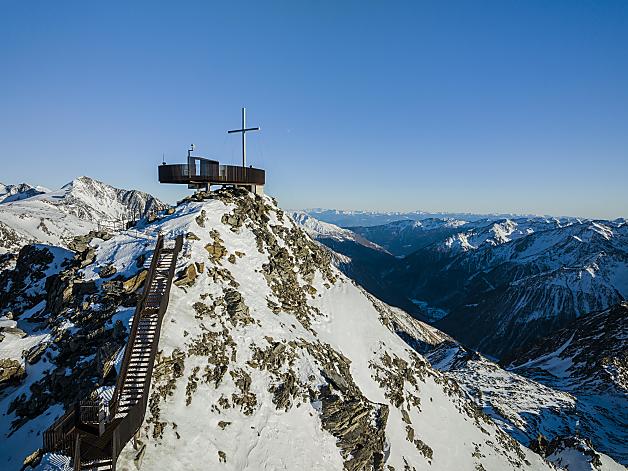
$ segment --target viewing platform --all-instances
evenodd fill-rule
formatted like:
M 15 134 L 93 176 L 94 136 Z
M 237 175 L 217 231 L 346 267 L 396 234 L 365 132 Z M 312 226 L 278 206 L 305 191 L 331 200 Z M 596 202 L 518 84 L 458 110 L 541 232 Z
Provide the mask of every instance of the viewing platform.
M 230 185 L 244 187 L 255 194 L 262 194 L 265 183 L 265 170 L 246 166 L 246 132 L 260 131 L 260 127 L 246 127 L 246 109 L 242 107 L 242 128 L 226 131 L 230 134 L 240 132 L 242 140 L 242 166 L 226 165 L 221 165 L 218 161 L 191 155 L 196 147 L 192 144 L 187 155 L 187 164 L 168 164 L 164 162 L 159 166 L 158 177 L 160 183 L 181 184 L 187 184 L 189 189 L 203 189 L 209 192 L 211 185 Z
M 189 188 L 208 188 L 212 185 L 230 185 L 246 187 L 255 194 L 263 194 L 263 188 L 265 184 L 265 171 L 257 168 L 229 165 L 222 165 L 217 161 L 199 157 L 189 156 L 187 164 L 161 164 L 158 169 L 159 183 L 187 184 Z

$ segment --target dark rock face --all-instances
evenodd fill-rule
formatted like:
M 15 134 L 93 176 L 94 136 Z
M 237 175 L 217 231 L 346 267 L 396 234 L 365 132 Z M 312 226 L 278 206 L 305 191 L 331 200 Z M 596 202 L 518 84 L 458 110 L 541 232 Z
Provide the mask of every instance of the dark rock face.
M 46 291 L 47 295 L 46 300 L 46 309 L 53 314 L 59 314 L 72 299 L 72 295 L 74 290 L 74 282 L 75 270 L 69 270 L 49 277 L 46 281 Z
M 559 465 L 563 464 L 560 460 L 559 456 L 561 452 L 572 450 L 581 453 L 594 469 L 599 469 L 602 465 L 601 457 L 593 448 L 589 440 L 584 438 L 570 437 L 556 437 L 549 442 L 542 434 L 537 439 L 532 441 L 528 447 L 545 458 Z
M 17 254 L 9 252 L 7 252 L 3 254 L 0 254 L 0 273 L 13 267 L 17 259 Z
M 589 386 L 593 392 L 615 391 L 620 392 L 628 390 L 628 302 L 623 302 L 603 311 L 592 313 L 573 322 L 563 329 L 544 338 L 526 348 L 514 352 L 511 356 L 504 358 L 502 363 L 526 374 L 533 375 L 541 382 L 546 382 L 550 378 L 542 372 L 543 364 L 537 360 L 555 353 L 557 358 L 568 359 L 572 363 L 562 377 L 553 374 L 555 386 L 572 386 L 580 388 Z M 530 365 L 523 368 L 518 368 L 526 364 Z
M 338 439 L 338 446 L 342 449 L 345 460 L 345 470 L 383 470 L 384 458 L 385 427 L 388 417 L 388 406 L 372 404 L 362 396 L 344 397 L 335 392 L 333 386 L 326 386 L 320 390 L 320 399 L 322 403 L 322 413 L 321 418 L 324 428 Z M 375 419 L 374 424 L 371 419 L 372 415 Z
M 38 303 L 41 299 L 41 294 L 30 293 L 28 288 L 33 287 L 41 280 L 45 279 L 46 275 L 46 270 L 54 257 L 50 251 L 46 246 L 36 245 L 26 245 L 20 251 L 17 257 L 15 268 L 12 270 L 6 270 L 0 273 L 0 313 L 4 310 L 11 310 L 17 313 Z
M 80 251 L 66 259 L 59 272 L 40 277 L 39 272 L 43 272 L 42 263 L 47 267 L 51 259 L 48 252 L 28 246 L 23 249 L 22 261 L 17 264 L 10 276 L 26 284 L 39 277 L 35 298 L 29 300 L 29 307 L 45 299 L 46 305 L 42 312 L 46 313 L 46 318 L 30 317 L 35 329 L 46 327 L 51 331 L 51 340 L 37 345 L 23 355 L 28 364 L 35 364 L 42 361 L 50 363 L 52 367 L 44 376 L 30 386 L 30 393 L 17 396 L 10 405 L 8 412 L 15 412 L 16 418 L 11 426 L 15 430 L 47 410 L 52 404 L 61 403 L 66 407 L 79 398 L 87 396 L 98 386 L 111 385 L 115 379 L 115 372 L 111 367 L 111 360 L 125 343 L 127 333 L 120 322 L 110 323 L 111 318 L 121 306 L 135 306 L 137 299 L 137 294 L 146 276 L 145 270 L 126 280 L 119 278 L 98 283 L 91 280 L 85 282 L 80 271 L 81 267 L 94 261 L 94 251 L 88 246 L 93 236 L 110 237 L 102 232 L 76 238 L 74 248 Z M 16 306 L 21 299 L 19 290 L 5 291 L 10 306 Z M 12 365 L 7 365 L 5 369 L 11 380 L 20 378 L 20 370 Z M 74 326 L 72 334 L 62 325 L 70 321 Z M 107 270 L 109 266 L 102 266 L 100 271 Z

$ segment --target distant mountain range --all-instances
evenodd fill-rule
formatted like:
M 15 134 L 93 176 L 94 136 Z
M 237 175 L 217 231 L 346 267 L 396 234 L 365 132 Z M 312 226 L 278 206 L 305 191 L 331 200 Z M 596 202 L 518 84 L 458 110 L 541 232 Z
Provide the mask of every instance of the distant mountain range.
M 290 213 L 295 222 L 301 226 L 311 236 L 317 239 L 325 239 L 341 241 L 352 241 L 358 244 L 371 249 L 383 252 L 387 252 L 384 248 L 353 231 L 336 226 L 336 225 L 324 222 L 313 217 L 303 211 L 295 211 Z
M 529 218 L 540 216 L 533 215 L 504 213 L 494 214 L 457 213 L 437 212 L 429 212 L 420 210 L 407 212 L 393 211 L 387 212 L 343 210 L 331 209 L 313 208 L 302 211 L 321 221 L 333 224 L 342 227 L 371 226 L 383 225 L 403 220 L 416 221 L 427 219 L 457 219 L 467 221 L 489 220 L 524 217 Z
M 29 243 L 44 243 L 58 245 L 63 245 L 73 236 L 95 230 L 121 224 L 123 220 L 140 219 L 150 213 L 164 209 L 168 206 L 149 194 L 140 191 L 118 189 L 88 177 L 83 176 L 76 179 L 54 192 L 42 187 L 34 187 L 24 183 L 16 185 L 0 185 L 0 254 L 7 252 L 16 252 L 23 246 Z
M 467 345 L 492 356 L 500 357 L 587 313 L 607 308 L 628 298 L 628 223 L 623 219 L 612 221 L 596 221 L 572 218 L 549 218 L 531 217 L 511 219 L 427 219 L 418 221 L 402 220 L 378 226 L 352 227 L 350 231 L 382 247 L 395 256 L 384 258 L 380 251 L 371 250 L 362 243 L 359 249 L 352 242 L 356 238 L 343 232 L 342 241 L 314 234 L 316 239 L 348 258 L 340 267 L 367 289 L 388 303 L 404 308 L 419 318 L 432 322 Z

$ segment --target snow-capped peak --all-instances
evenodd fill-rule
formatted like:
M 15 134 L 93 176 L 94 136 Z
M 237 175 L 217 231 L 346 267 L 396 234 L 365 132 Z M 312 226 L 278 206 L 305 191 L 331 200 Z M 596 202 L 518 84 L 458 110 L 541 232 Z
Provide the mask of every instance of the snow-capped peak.
M 32 186 L 26 183 L 14 184 L 7 185 L 0 183 L 0 203 L 6 203 L 23 199 L 50 191 L 50 190 L 40 186 Z
M 31 187 L 20 193 L 15 193 L 16 197 L 10 202 L 7 198 L 0 206 L 0 253 L 8 251 L 16 251 L 24 245 L 33 242 L 62 245 L 73 236 L 86 233 L 100 227 L 114 229 L 123 227 L 125 221 L 136 220 L 166 208 L 168 206 L 150 195 L 141 191 L 118 189 L 90 177 L 82 176 L 65 185 L 57 191 L 44 190 L 39 187 Z

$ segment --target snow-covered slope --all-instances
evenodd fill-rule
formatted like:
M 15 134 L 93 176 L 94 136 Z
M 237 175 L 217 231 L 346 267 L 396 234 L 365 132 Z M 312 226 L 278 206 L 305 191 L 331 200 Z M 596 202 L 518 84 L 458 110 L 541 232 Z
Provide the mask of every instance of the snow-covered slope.
M 318 220 L 302 211 L 295 211 L 290 213 L 291 218 L 308 233 L 314 240 L 329 239 L 341 242 L 347 241 L 351 241 L 371 249 L 385 252 L 385 249 L 350 230 L 342 228 L 338 226 Z
M 576 320 L 565 328 L 540 341 L 526 350 L 514 354 L 509 360 L 509 369 L 558 390 L 564 391 L 577 398 L 578 407 L 589 420 L 584 420 L 579 424 L 585 435 L 592 433 L 603 435 L 608 447 L 613 447 L 619 451 L 618 458 L 624 463 L 628 463 L 628 380 L 628 303 L 624 302 L 601 312 L 593 313 Z
M 122 219 L 133 220 L 165 208 L 166 205 L 150 195 L 139 191 L 118 189 L 87 177 L 79 177 L 58 191 L 39 192 L 41 188 L 35 193 L 23 198 L 17 198 L 13 201 L 6 199 L 0 206 L 0 252 L 16 252 L 23 246 L 30 243 L 41 243 L 57 245 L 63 245 L 75 235 L 84 234 L 99 227 L 120 226 Z M 30 189 L 25 191 L 14 196 L 29 194 Z
M 577 469 L 580 464 L 595 461 L 595 456 L 609 460 L 601 451 L 624 463 L 628 462 L 628 450 L 625 432 L 628 420 L 621 412 L 615 419 L 609 419 L 608 402 L 600 397 L 593 403 L 585 403 L 580 398 L 585 391 L 589 396 L 599 396 L 599 389 L 592 387 L 588 375 L 584 374 L 570 379 L 571 384 L 578 384 L 578 396 L 574 395 L 563 386 L 557 387 L 545 381 L 537 382 L 522 368 L 505 369 L 481 355 L 465 348 L 452 338 L 432 326 L 411 318 L 398 309 L 389 309 L 391 321 L 396 331 L 406 342 L 427 359 L 433 367 L 455 379 L 480 408 L 488 415 L 506 432 L 522 444 L 534 446 L 546 456 L 553 455 L 555 449 L 569 445 L 570 469 Z M 614 348 L 607 347 L 607 360 L 618 364 L 622 362 L 626 349 L 624 344 L 613 341 Z M 615 399 L 612 406 L 621 411 L 626 409 L 625 401 Z M 550 459 L 555 463 L 567 464 L 567 457 L 555 455 Z M 539 449 L 539 437 L 548 442 L 543 450 Z M 621 338 L 622 329 L 613 329 Z M 585 358 L 581 358 L 579 364 L 586 364 Z M 614 355 L 610 350 L 621 353 Z M 591 362 L 592 356 L 586 359 Z
M 32 357 L 21 384 L 9 388 L 0 399 L 3 466 L 7 469 L 19 469 L 23 456 L 39 445 L 41 429 L 62 412 L 61 401 L 71 402 L 76 394 L 113 383 L 107 360 L 120 358 L 120 340 L 133 309 L 129 289 L 138 283 L 128 280 L 139 272 L 159 231 L 171 238 L 181 233 L 187 238 L 177 266 L 182 274 L 172 291 L 162 330 L 146 420 L 140 431 L 137 451 L 128 443 L 118 461 L 119 470 L 206 469 L 260 470 L 291 469 L 405 470 L 420 469 L 474 470 L 553 469 L 539 456 L 512 439 L 476 408 L 452 377 L 438 371 L 398 336 L 386 309 L 332 266 L 329 254 L 307 236 L 269 197 L 256 197 L 246 192 L 225 191 L 194 199 L 178 206 L 174 213 L 136 233 L 121 233 L 106 241 L 94 240 L 96 262 L 83 261 L 84 267 L 68 267 L 48 284 L 47 304 L 26 311 L 38 310 L 34 329 L 51 334 L 39 357 Z M 112 280 L 99 276 L 115 269 L 116 276 Z M 21 312 L 13 314 L 18 326 L 24 323 Z M 55 461 L 46 456 L 40 468 Z

